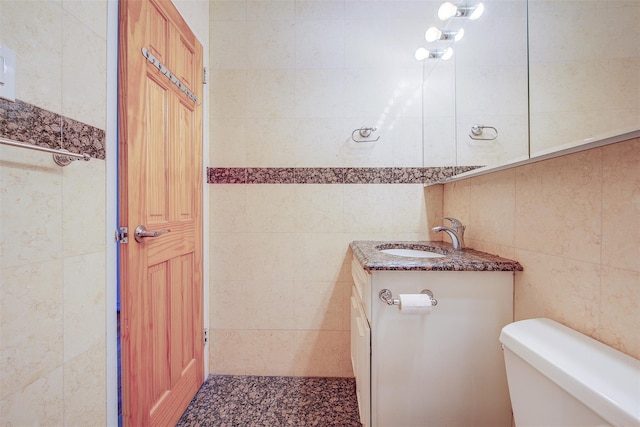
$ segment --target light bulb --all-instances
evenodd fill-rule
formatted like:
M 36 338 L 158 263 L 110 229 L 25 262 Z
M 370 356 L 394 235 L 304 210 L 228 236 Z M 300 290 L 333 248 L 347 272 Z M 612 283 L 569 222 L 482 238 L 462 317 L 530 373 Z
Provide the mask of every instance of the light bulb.
M 449 19 L 455 16 L 457 12 L 457 6 L 456 6 L 450 2 L 445 2 L 439 7 L 438 12 L 438 18 L 444 21 Z
M 440 39 L 442 35 L 442 31 L 441 31 L 435 27 L 430 27 L 426 32 L 425 34 L 425 38 L 427 42 L 435 42 L 435 41 Z
M 484 11 L 484 7 L 483 3 L 479 3 L 475 8 L 472 13 L 469 17 L 469 19 L 474 20 L 478 19 L 483 13 Z
M 420 48 L 416 50 L 415 56 L 417 60 L 432 59 L 441 59 L 446 60 L 450 59 L 453 55 L 453 48 L 448 48 L 445 50 L 428 50 L 424 48 Z
M 429 57 L 430 55 L 429 51 L 427 49 L 423 48 L 418 48 L 415 53 L 415 56 L 416 60 L 421 61 Z
M 462 39 L 464 35 L 464 28 L 457 31 L 441 31 L 435 27 L 431 27 L 426 31 L 425 36 L 425 40 L 428 42 L 433 42 L 441 40 L 458 41 Z

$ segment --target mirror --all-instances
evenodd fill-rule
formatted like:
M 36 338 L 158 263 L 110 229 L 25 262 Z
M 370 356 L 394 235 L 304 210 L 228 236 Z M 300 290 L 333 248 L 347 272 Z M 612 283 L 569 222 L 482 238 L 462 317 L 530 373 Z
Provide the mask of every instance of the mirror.
M 461 165 L 491 165 L 528 157 L 528 100 L 527 77 L 527 0 L 490 0 L 485 2 L 485 12 L 482 17 L 467 24 L 468 39 L 457 48 L 456 73 L 456 112 L 457 162 Z
M 424 72 L 423 96 L 424 118 L 424 166 L 480 166 L 497 164 L 516 159 L 528 158 L 528 93 L 527 70 L 527 0 L 485 0 L 484 12 L 478 19 L 452 18 L 444 22 L 439 20 L 436 13 L 426 27 L 434 26 L 449 31 L 464 31 L 464 37 L 458 41 L 441 40 L 427 44 L 430 49 L 444 49 L 451 47 L 455 52 L 449 61 L 427 59 L 423 62 Z
M 451 18 L 445 23 L 434 16 L 425 29 L 435 24 L 454 31 L 464 27 L 464 38 L 458 42 L 440 41 L 428 44 L 441 49 L 450 46 L 456 51 L 451 60 L 424 61 L 423 101 L 425 166 L 500 166 L 630 132 L 640 130 L 640 3 L 636 0 L 585 1 L 517 0 L 484 0 L 485 12 L 479 19 Z
M 553 151 L 607 138 L 640 129 L 640 3 L 636 0 L 595 0 L 565 1 L 529 0 L 529 31 L 530 37 L 529 62 L 531 131 L 530 136 L 530 152 L 532 157 L 543 155 Z

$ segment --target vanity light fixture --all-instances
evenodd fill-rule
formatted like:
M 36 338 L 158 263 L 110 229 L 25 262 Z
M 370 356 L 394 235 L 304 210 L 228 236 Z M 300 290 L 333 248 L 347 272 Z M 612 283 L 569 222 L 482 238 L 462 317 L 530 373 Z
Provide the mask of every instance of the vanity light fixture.
M 442 31 L 435 27 L 432 27 L 427 30 L 425 34 L 425 38 L 427 42 L 434 42 L 439 40 L 452 41 L 458 41 L 462 39 L 464 35 L 464 29 L 462 28 L 457 31 Z
M 483 3 L 479 3 L 474 6 L 461 5 L 457 6 L 449 2 L 444 2 L 440 7 L 438 11 L 438 17 L 444 21 L 454 17 L 461 17 L 468 18 L 472 20 L 478 19 L 482 15 L 484 11 L 484 7 Z
M 415 58 L 420 61 L 427 59 L 439 59 L 446 60 L 450 59 L 453 55 L 453 48 L 448 48 L 444 50 L 430 50 L 423 48 L 418 48 L 415 53 Z

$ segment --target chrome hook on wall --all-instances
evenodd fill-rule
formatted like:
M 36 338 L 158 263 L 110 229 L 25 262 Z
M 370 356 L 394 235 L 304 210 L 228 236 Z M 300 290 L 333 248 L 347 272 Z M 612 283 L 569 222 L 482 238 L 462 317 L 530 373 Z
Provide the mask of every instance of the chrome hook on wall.
M 352 133 L 351 137 L 353 141 L 358 143 L 365 142 L 376 142 L 380 139 L 379 135 L 377 139 L 366 139 L 370 137 L 373 132 L 377 131 L 377 127 L 360 127 L 362 128 L 355 129 Z M 360 137 L 365 139 L 356 139 L 354 135 L 357 131 L 358 132 Z
M 471 128 L 471 132 L 469 135 L 470 138 L 476 140 L 494 140 L 498 137 L 498 132 L 496 128 L 491 126 L 487 126 L 478 124 L 474 124 Z M 484 134 L 484 129 L 491 129 L 494 133 L 493 137 L 480 137 Z

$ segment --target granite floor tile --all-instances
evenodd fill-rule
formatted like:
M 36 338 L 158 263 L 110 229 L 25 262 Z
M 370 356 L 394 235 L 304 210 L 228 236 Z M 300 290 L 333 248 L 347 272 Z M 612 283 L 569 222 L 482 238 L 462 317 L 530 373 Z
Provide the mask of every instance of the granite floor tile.
M 267 426 L 271 427 L 288 426 L 296 427 L 321 426 L 360 427 L 355 390 L 355 380 L 350 378 L 288 377 L 244 376 L 227 376 L 215 375 L 208 378 L 198 392 L 177 424 L 181 427 L 202 427 L 206 426 L 237 427 Z

